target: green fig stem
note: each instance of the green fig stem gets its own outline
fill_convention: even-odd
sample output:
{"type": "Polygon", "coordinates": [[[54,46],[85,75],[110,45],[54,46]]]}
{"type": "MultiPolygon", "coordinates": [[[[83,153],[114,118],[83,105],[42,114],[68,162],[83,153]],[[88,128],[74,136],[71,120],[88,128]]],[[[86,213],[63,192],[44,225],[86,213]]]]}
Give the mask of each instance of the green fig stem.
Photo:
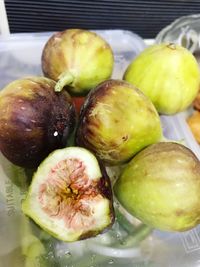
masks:
{"type": "Polygon", "coordinates": [[[59,78],[59,79],[55,86],[55,91],[57,92],[61,92],[64,86],[69,85],[73,82],[74,78],[74,76],[68,71],[62,73],[61,74],[58,78],[59,78]]]}
{"type": "Polygon", "coordinates": [[[136,227],[138,228],[135,228],[134,232],[132,232],[132,234],[128,236],[124,242],[125,242],[125,245],[129,247],[130,246],[136,246],[142,241],[145,239],[152,233],[153,229],[153,228],[147,225],[143,224],[140,225],[136,227]]]}
{"type": "Polygon", "coordinates": [[[115,213],[117,220],[120,224],[123,229],[130,234],[134,232],[136,227],[135,225],[131,224],[121,212],[116,208],[115,211],[115,213]]]}
{"type": "Polygon", "coordinates": [[[120,211],[116,206],[115,211],[115,213],[117,220],[122,228],[128,233],[128,237],[124,240],[124,245],[127,246],[135,246],[137,245],[152,233],[153,229],[153,228],[149,226],[142,223],[138,225],[137,226],[131,223],[120,211]]]}

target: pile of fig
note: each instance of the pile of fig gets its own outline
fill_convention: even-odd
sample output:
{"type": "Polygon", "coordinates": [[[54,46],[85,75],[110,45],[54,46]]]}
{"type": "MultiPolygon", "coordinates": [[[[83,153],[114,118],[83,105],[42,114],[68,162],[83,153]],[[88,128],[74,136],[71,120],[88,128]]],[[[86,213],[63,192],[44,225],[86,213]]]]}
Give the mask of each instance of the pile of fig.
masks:
{"type": "Polygon", "coordinates": [[[184,231],[195,227],[200,221],[200,162],[190,149],[175,142],[167,142],[163,134],[159,113],[174,114],[189,107],[198,93],[200,76],[196,61],[189,51],[173,44],[154,45],[146,49],[131,62],[122,78],[112,79],[114,60],[112,48],[100,35],[86,30],[70,29],[54,34],[46,43],[43,50],[41,62],[44,77],[26,77],[12,82],[0,91],[0,150],[9,161],[24,168],[34,168],[34,173],[26,198],[22,204],[22,211],[42,228],[58,239],[70,242],[94,236],[111,227],[115,220],[115,214],[112,194],[128,212],[146,224],[158,229],[168,231],[184,231]],[[116,182],[110,180],[107,170],[112,166],[124,166],[116,182]]]}

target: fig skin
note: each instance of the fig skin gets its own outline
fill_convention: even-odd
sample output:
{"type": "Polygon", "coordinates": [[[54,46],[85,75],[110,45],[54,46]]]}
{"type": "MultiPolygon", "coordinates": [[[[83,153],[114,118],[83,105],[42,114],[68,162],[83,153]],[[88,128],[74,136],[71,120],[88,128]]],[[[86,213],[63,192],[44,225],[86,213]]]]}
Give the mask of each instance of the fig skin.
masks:
{"type": "Polygon", "coordinates": [[[194,227],[200,223],[200,162],[191,150],[180,144],[171,142],[162,142],[149,146],[140,152],[131,160],[123,171],[120,177],[116,182],[114,186],[114,193],[121,204],[126,208],[128,212],[136,217],[146,224],[158,229],[166,231],[185,231],[194,227]]]}
{"type": "Polygon", "coordinates": [[[43,77],[28,77],[22,79],[16,80],[7,85],[0,93],[0,107],[1,111],[0,118],[0,149],[4,156],[14,164],[27,168],[35,168],[51,151],[65,146],[69,135],[72,131],[74,127],[76,118],[75,111],[70,95],[65,91],[56,94],[54,90],[55,83],[54,81],[43,77]]]}
{"type": "Polygon", "coordinates": [[[76,144],[90,150],[107,165],[115,165],[123,163],[130,159],[139,151],[150,144],[160,141],[162,137],[162,130],[159,116],[155,108],[151,102],[143,93],[127,82],[119,80],[107,80],[100,84],[93,90],[88,95],[81,110],[79,123],[76,134],[76,144]]]}
{"type": "Polygon", "coordinates": [[[98,35],[96,33],[80,29],[70,29],[54,34],[47,42],[43,50],[42,57],[42,69],[45,76],[57,81],[57,84],[55,88],[56,91],[61,91],[64,85],[70,93],[74,95],[86,95],[90,89],[91,89],[101,82],[111,77],[113,68],[114,60],[112,49],[106,41],[98,35]]]}
{"type": "Polygon", "coordinates": [[[39,166],[35,173],[25,199],[22,203],[22,211],[36,222],[42,228],[57,239],[67,242],[71,242],[92,237],[104,232],[111,227],[114,222],[115,217],[113,205],[113,197],[111,183],[105,168],[102,163],[98,161],[94,155],[89,151],[83,148],[77,147],[68,147],[66,148],[53,151],[39,166]]]}
{"type": "Polygon", "coordinates": [[[156,44],[148,47],[132,61],[125,71],[123,79],[139,88],[146,95],[150,98],[160,114],[172,115],[184,110],[190,106],[197,95],[199,89],[200,79],[200,75],[198,63],[192,53],[185,48],[176,44],[170,43],[171,44],[163,43],[161,44],[156,44]]]}

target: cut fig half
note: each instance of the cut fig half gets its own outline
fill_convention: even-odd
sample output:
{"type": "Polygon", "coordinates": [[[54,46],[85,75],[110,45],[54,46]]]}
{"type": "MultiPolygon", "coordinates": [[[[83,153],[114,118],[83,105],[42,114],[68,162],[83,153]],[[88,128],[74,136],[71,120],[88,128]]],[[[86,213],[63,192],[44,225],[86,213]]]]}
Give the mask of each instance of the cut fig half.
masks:
{"type": "Polygon", "coordinates": [[[22,204],[22,209],[24,213],[30,217],[45,230],[58,239],[69,242],[80,240],[97,235],[112,224],[114,220],[114,215],[112,199],[112,192],[110,182],[105,170],[99,163],[93,154],[84,148],[76,147],[70,147],[58,150],[50,154],[40,165],[34,176],[26,198],[22,204]]]}

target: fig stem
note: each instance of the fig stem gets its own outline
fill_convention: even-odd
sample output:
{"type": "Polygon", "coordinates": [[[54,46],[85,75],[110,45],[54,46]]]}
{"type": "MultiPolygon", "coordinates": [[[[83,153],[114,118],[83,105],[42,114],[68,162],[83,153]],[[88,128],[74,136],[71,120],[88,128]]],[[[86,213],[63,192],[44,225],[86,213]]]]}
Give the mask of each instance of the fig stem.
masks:
{"type": "Polygon", "coordinates": [[[143,224],[142,224],[138,226],[137,227],[134,232],[130,235],[129,235],[125,241],[126,246],[135,246],[137,245],[151,234],[153,230],[153,228],[147,225],[143,224]]]}
{"type": "Polygon", "coordinates": [[[122,213],[116,208],[115,211],[115,213],[117,220],[123,229],[130,234],[130,233],[134,232],[134,231],[136,227],[135,225],[130,223],[122,213]]]}
{"type": "Polygon", "coordinates": [[[153,228],[149,226],[142,223],[141,224],[136,226],[130,222],[129,221],[119,210],[117,207],[115,210],[116,217],[121,227],[129,234],[127,238],[124,241],[126,245],[126,246],[133,245],[131,246],[135,246],[138,244],[147,237],[148,237],[153,230],[153,228]]]}
{"type": "Polygon", "coordinates": [[[55,86],[55,91],[58,92],[62,91],[63,87],[67,85],[69,85],[73,82],[74,78],[74,76],[68,71],[66,71],[62,73],[61,74],[59,77],[59,79],[55,86]]]}

